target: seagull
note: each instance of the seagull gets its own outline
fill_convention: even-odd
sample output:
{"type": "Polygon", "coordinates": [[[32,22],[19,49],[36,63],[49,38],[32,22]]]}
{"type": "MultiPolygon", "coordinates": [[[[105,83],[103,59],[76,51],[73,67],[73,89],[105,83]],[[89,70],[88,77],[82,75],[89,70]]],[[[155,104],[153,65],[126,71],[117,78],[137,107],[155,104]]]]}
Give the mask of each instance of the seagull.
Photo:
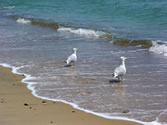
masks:
{"type": "Polygon", "coordinates": [[[73,48],[73,52],[74,50],[73,54],[70,55],[65,62],[66,62],[66,66],[71,66],[71,64],[76,62],[77,60],[77,54],[76,53],[78,49],[77,48],[73,48]]]}
{"type": "Polygon", "coordinates": [[[125,60],[128,58],[121,56],[123,57],[120,57],[122,61],[122,64],[118,67],[115,68],[113,76],[114,78],[118,78],[118,80],[123,80],[123,75],[127,74],[126,73],[126,71],[125,60]]]}

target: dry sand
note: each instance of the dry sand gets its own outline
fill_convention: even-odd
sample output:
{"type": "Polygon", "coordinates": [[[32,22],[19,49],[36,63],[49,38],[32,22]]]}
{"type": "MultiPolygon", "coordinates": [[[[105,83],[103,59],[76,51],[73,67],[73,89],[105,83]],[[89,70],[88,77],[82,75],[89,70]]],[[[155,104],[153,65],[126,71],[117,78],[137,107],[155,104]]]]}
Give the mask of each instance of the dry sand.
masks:
{"type": "Polygon", "coordinates": [[[24,77],[25,76],[18,75],[11,73],[11,69],[2,67],[0,67],[0,125],[139,125],[139,124],[132,122],[121,120],[115,120],[107,119],[100,117],[75,109],[71,106],[63,103],[44,100],[34,97],[31,93],[31,91],[26,88],[26,84],[20,82],[24,77]]]}

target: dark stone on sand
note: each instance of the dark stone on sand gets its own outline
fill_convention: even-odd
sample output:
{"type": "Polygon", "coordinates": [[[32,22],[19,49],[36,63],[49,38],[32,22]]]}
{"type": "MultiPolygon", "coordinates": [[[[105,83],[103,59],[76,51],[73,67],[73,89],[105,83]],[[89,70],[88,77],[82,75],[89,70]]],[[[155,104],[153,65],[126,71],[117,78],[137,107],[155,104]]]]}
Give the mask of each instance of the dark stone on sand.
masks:
{"type": "Polygon", "coordinates": [[[24,103],[24,106],[28,106],[28,104],[26,103],[24,103]]]}
{"type": "Polygon", "coordinates": [[[75,111],[72,111],[73,114],[75,111]]]}
{"type": "Polygon", "coordinates": [[[53,123],[53,121],[50,121],[50,123],[53,123]]]}
{"type": "Polygon", "coordinates": [[[146,48],[150,48],[152,45],[152,41],[150,40],[130,40],[122,39],[118,39],[113,42],[114,45],[123,46],[139,46],[140,45],[146,48]]]}
{"type": "Polygon", "coordinates": [[[127,109],[128,110],[125,110],[121,113],[127,113],[131,112],[127,109]]]}
{"type": "Polygon", "coordinates": [[[46,101],[43,100],[42,103],[45,104],[46,104],[46,101]]]}

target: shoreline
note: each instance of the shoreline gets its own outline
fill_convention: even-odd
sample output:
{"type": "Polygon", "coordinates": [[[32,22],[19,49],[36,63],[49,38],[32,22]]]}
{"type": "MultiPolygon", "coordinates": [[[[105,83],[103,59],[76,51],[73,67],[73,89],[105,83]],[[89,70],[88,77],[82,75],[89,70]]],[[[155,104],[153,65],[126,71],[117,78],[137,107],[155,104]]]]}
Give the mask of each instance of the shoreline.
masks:
{"type": "Polygon", "coordinates": [[[1,83],[0,98],[1,102],[0,107],[1,112],[0,113],[0,122],[4,125],[30,125],[28,124],[35,125],[48,125],[52,124],[63,125],[69,124],[67,125],[79,125],[77,124],[83,125],[87,124],[88,125],[102,125],[100,124],[107,125],[139,125],[139,123],[138,123],[125,120],[118,120],[108,119],[98,116],[73,108],[71,105],[60,102],[58,102],[50,101],[34,97],[29,89],[27,89],[27,85],[26,84],[21,82],[25,77],[22,75],[13,74],[11,68],[7,68],[0,66],[0,80],[1,78],[0,85],[1,83]]]}

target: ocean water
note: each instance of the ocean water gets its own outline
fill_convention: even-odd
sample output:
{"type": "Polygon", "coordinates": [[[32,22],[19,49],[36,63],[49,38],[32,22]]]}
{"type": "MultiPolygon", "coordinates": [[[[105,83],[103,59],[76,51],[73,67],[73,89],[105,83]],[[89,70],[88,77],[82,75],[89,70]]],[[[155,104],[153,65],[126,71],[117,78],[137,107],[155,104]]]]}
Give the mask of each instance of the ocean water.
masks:
{"type": "Polygon", "coordinates": [[[147,125],[162,125],[167,124],[167,51],[167,1],[163,0],[159,1],[151,0],[80,0],[74,0],[70,1],[66,0],[34,0],[0,0],[0,64],[8,67],[12,67],[14,73],[18,73],[25,74],[26,77],[24,81],[32,91],[33,94],[38,97],[56,101],[61,101],[72,105],[76,108],[107,118],[124,119],[138,122],[147,125]],[[126,62],[127,72],[122,83],[111,83],[114,68],[120,65],[120,56],[125,56],[129,58],[126,62]],[[71,54],[74,47],[78,48],[78,61],[73,67],[64,67],[66,58],[71,54]],[[118,40],[122,40],[121,44],[117,44],[118,40]],[[129,40],[128,44],[123,44],[129,40]]]}

